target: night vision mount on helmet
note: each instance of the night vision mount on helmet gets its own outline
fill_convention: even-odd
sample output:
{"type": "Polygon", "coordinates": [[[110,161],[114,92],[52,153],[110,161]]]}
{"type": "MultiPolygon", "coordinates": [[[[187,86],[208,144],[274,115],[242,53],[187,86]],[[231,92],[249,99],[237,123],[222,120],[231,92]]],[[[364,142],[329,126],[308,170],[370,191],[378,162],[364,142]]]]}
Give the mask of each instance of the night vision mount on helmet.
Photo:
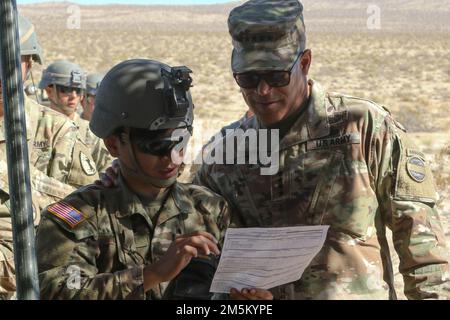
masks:
{"type": "Polygon", "coordinates": [[[193,104],[191,95],[189,90],[192,85],[191,70],[186,67],[172,67],[156,61],[144,59],[135,59],[122,62],[111,69],[106,75],[97,91],[95,106],[90,124],[91,129],[99,138],[104,138],[115,132],[118,128],[125,127],[151,130],[172,129],[192,126],[193,120],[193,104]]]}
{"type": "Polygon", "coordinates": [[[85,90],[86,88],[86,76],[83,70],[79,65],[69,61],[61,60],[53,63],[48,66],[43,72],[41,80],[39,84],[39,88],[43,89],[51,85],[58,85],[73,88],[79,88],[85,90]]]}

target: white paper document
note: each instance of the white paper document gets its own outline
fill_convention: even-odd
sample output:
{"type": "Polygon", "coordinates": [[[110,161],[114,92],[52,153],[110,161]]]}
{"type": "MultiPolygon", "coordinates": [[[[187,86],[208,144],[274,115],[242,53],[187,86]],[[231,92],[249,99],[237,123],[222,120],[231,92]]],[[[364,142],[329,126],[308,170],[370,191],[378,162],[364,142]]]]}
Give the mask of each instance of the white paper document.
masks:
{"type": "Polygon", "coordinates": [[[239,290],[243,288],[255,288],[268,289],[300,279],[305,269],[319,252],[325,241],[329,226],[308,226],[277,228],[231,228],[227,230],[218,267],[213,280],[210,291],[216,293],[229,293],[231,288],[235,288],[239,290]]]}

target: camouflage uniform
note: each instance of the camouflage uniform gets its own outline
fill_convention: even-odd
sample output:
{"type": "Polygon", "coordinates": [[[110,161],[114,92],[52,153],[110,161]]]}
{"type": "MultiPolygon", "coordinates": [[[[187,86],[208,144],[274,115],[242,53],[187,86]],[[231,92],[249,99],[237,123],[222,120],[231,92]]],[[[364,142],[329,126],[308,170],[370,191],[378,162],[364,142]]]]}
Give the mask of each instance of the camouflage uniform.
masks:
{"type": "MultiPolygon", "coordinates": [[[[228,207],[224,199],[203,187],[178,183],[175,174],[167,178],[155,178],[142,168],[135,155],[136,150],[129,133],[121,132],[120,137],[116,132],[125,128],[145,130],[147,141],[155,141],[155,137],[149,138],[150,131],[184,128],[193,124],[193,105],[189,90],[192,80],[189,76],[190,70],[186,67],[173,68],[159,62],[143,59],[136,59],[121,62],[107,74],[99,89],[90,127],[100,138],[111,138],[115,135],[128,153],[119,153],[121,172],[117,187],[112,188],[90,185],[75,192],[63,200],[48,207],[43,213],[37,235],[37,250],[41,298],[47,299],[161,299],[182,281],[174,280],[168,289],[168,283],[162,283],[144,293],[144,269],[146,265],[155,263],[161,258],[178,235],[189,234],[199,231],[210,232],[218,241],[223,241],[224,231],[229,221],[228,207]],[[160,193],[153,199],[140,197],[128,187],[136,180],[160,193]],[[166,94],[161,94],[161,83],[166,94]],[[130,176],[130,169],[134,175],[130,176]]],[[[140,154],[146,153],[163,158],[172,153],[175,143],[162,154],[154,155],[155,149],[139,149],[140,154]]],[[[137,147],[143,140],[133,140],[137,147]]],[[[206,277],[201,272],[200,283],[206,277]]]]}
{"type": "MultiPolygon", "coordinates": [[[[74,171],[75,175],[80,175],[81,180],[77,181],[79,186],[85,185],[93,182],[96,178],[97,173],[105,170],[112,162],[112,158],[104,145],[103,141],[94,135],[89,128],[89,122],[80,118],[79,114],[69,107],[60,104],[57,100],[52,101],[52,109],[68,117],[78,129],[77,136],[77,140],[81,141],[82,147],[79,143],[77,144],[82,150],[82,154],[75,150],[74,156],[79,157],[81,164],[81,170],[74,171]],[[86,175],[91,178],[82,180],[86,175]]],[[[86,88],[86,75],[80,66],[72,62],[63,60],[58,60],[48,66],[43,72],[39,87],[42,90],[51,87],[58,96],[59,94],[56,88],[60,86],[73,89],[80,90],[80,96],[86,88]]]]}
{"type": "MultiPolygon", "coordinates": [[[[0,299],[9,299],[14,294],[16,286],[15,281],[12,229],[9,202],[9,196],[8,175],[6,157],[6,142],[4,134],[4,121],[2,117],[0,121],[0,299]]],[[[64,197],[75,190],[73,188],[49,177],[34,167],[30,165],[30,171],[32,191],[32,201],[35,225],[39,223],[40,210],[49,204],[64,197]]],[[[26,98],[25,106],[28,141],[29,145],[29,150],[32,150],[33,138],[33,133],[37,125],[39,114],[39,106],[32,103],[26,98]]]]}
{"type": "MultiPolygon", "coordinates": [[[[42,106],[25,96],[25,108],[28,146],[30,163],[30,179],[32,191],[32,202],[35,226],[39,223],[40,211],[47,205],[64,197],[74,191],[73,187],[62,182],[67,182],[76,186],[92,182],[97,177],[96,173],[88,176],[82,173],[81,157],[75,151],[80,149],[81,144],[76,138],[76,127],[62,115],[42,106]]],[[[15,286],[11,217],[10,213],[8,177],[6,158],[6,140],[4,134],[4,119],[0,118],[0,125],[0,299],[8,299],[14,294],[15,286]]],[[[42,51],[33,25],[24,17],[19,14],[20,53],[22,57],[31,56],[33,61],[42,64],[42,51]]]]}
{"type": "Polygon", "coordinates": [[[189,165],[183,168],[183,170],[180,175],[179,180],[181,181],[190,182],[194,179],[195,175],[201,167],[200,161],[203,157],[205,153],[205,147],[209,145],[214,142],[217,137],[222,136],[222,137],[226,135],[227,130],[233,130],[239,128],[242,123],[243,123],[253,116],[252,112],[248,110],[240,119],[229,124],[223,127],[203,146],[201,151],[196,155],[196,159],[195,163],[189,165]]]}
{"type": "MultiPolygon", "coordinates": [[[[395,298],[392,269],[385,233],[386,226],[392,230],[395,247],[400,259],[400,270],[404,277],[406,297],[413,299],[449,297],[449,282],[448,253],[442,228],[436,208],[437,193],[434,188],[432,174],[424,157],[408,138],[403,127],[394,121],[387,110],[370,101],[339,94],[327,94],[317,82],[309,81],[313,91],[307,108],[280,143],[280,172],[273,176],[262,176],[258,167],[246,165],[204,165],[198,174],[196,182],[222,195],[228,202],[232,211],[231,224],[237,227],[280,227],[298,225],[330,225],[326,243],[299,281],[272,289],[275,298],[288,299],[378,299],[395,298]]],[[[254,117],[240,127],[244,129],[260,129],[258,120],[254,117]]]]}
{"type": "Polygon", "coordinates": [[[31,163],[37,168],[49,176],[67,184],[78,187],[91,183],[98,179],[98,172],[89,148],[81,139],[76,126],[66,116],[47,107],[41,106],[27,97],[26,104],[32,110],[37,110],[40,112],[35,133],[34,143],[31,155],[31,163]]]}
{"type": "Polygon", "coordinates": [[[112,157],[104,144],[103,140],[99,138],[90,130],[89,125],[89,121],[82,119],[78,113],[75,113],[73,121],[78,128],[80,136],[82,140],[88,146],[91,151],[91,155],[95,163],[98,172],[103,172],[111,165],[114,158],[112,157]]]}
{"type": "MultiPolygon", "coordinates": [[[[203,165],[195,181],[222,195],[228,202],[232,213],[231,225],[239,227],[280,227],[300,225],[331,225],[324,246],[298,281],[271,289],[276,299],[395,299],[392,264],[386,237],[386,226],[392,230],[394,245],[400,260],[399,268],[404,278],[406,296],[411,299],[448,298],[450,288],[449,255],[436,206],[437,196],[428,162],[408,137],[403,127],[394,120],[386,109],[370,101],[340,94],[328,93],[316,82],[309,80],[310,96],[300,108],[301,113],[285,131],[289,117],[278,123],[281,134],[279,153],[279,172],[273,176],[260,175],[261,165],[203,165]]],[[[250,0],[232,10],[228,20],[229,30],[233,40],[232,68],[235,75],[244,72],[291,71],[305,49],[306,37],[301,4],[296,0],[250,0]]],[[[243,130],[264,128],[254,116],[240,126],[243,130]]],[[[302,82],[307,72],[304,65],[298,65],[294,72],[302,72],[298,77],[302,82]]],[[[246,149],[248,153],[256,149],[246,141],[246,149]]]]}
{"type": "Polygon", "coordinates": [[[203,230],[211,233],[218,239],[222,239],[227,225],[228,213],[225,201],[205,188],[192,185],[176,183],[164,195],[145,205],[127,186],[121,178],[117,188],[108,188],[91,185],[81,189],[63,200],[84,214],[85,220],[73,228],[67,223],[50,212],[53,205],[43,212],[37,235],[37,250],[39,274],[42,299],[161,299],[167,284],[163,283],[145,294],[143,288],[143,267],[160,259],[176,236],[203,230]],[[70,274],[66,272],[68,267],[75,265],[81,269],[81,289],[68,289],[67,284],[70,274]]]}

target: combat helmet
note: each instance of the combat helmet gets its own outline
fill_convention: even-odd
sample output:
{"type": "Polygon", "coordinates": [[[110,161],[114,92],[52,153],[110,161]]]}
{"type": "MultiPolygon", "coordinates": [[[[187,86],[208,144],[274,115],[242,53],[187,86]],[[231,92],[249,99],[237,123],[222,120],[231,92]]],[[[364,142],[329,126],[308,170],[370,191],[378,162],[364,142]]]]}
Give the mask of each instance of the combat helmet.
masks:
{"type": "Polygon", "coordinates": [[[34,61],[35,61],[42,65],[43,61],[42,55],[42,49],[40,45],[36,34],[34,25],[27,19],[20,14],[19,13],[18,17],[20,44],[20,50],[21,56],[31,55],[34,61]]]}
{"type": "Polygon", "coordinates": [[[97,91],[95,106],[90,124],[91,131],[101,138],[106,138],[119,128],[124,127],[152,130],[179,128],[192,126],[193,120],[193,101],[189,90],[192,82],[190,75],[192,71],[186,67],[172,67],[156,61],[144,59],[133,59],[121,63],[112,68],[103,79],[97,91]]]}
{"type": "Polygon", "coordinates": [[[59,85],[67,87],[75,88],[86,89],[86,76],[82,68],[77,64],[69,61],[63,60],[59,60],[49,65],[43,72],[41,80],[39,84],[39,88],[43,89],[51,85],[59,85]]]}
{"type": "Polygon", "coordinates": [[[86,87],[86,93],[95,96],[102,80],[104,78],[104,74],[98,73],[92,73],[94,74],[90,74],[87,76],[86,87]]]}
{"type": "Polygon", "coordinates": [[[156,61],[144,59],[136,59],[123,62],[112,68],[103,79],[97,92],[95,105],[90,124],[91,131],[101,138],[106,138],[126,127],[131,131],[121,132],[121,139],[127,146],[131,166],[121,162],[121,170],[137,176],[155,187],[164,188],[171,186],[176,180],[176,176],[166,179],[158,179],[145,172],[137,160],[135,148],[131,141],[141,148],[145,147],[147,151],[144,152],[160,156],[171,156],[174,163],[174,154],[180,154],[172,150],[180,151],[185,148],[192,132],[193,114],[193,104],[191,95],[189,90],[192,83],[191,70],[185,66],[179,67],[172,67],[156,61]],[[170,136],[154,140],[153,135],[168,129],[175,129],[170,136]],[[155,147],[154,141],[159,142],[163,141],[166,147],[159,148],[155,147]],[[135,134],[136,130],[140,132],[140,139],[135,134]],[[156,150],[162,151],[157,154],[156,150]]]}

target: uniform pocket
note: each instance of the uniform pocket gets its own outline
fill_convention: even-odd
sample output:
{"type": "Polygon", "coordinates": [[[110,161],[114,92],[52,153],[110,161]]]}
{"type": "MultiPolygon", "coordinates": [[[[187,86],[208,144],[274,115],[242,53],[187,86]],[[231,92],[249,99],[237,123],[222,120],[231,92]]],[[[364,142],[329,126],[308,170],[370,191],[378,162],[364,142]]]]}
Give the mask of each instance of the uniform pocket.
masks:
{"type": "Polygon", "coordinates": [[[136,246],[133,233],[131,220],[127,217],[122,218],[118,218],[112,214],[111,219],[114,231],[114,235],[117,247],[117,252],[119,261],[126,267],[132,267],[139,264],[139,260],[136,256],[136,246]]]}
{"type": "Polygon", "coordinates": [[[306,189],[305,191],[311,194],[310,196],[309,205],[306,217],[306,224],[319,225],[324,224],[323,220],[326,213],[331,191],[335,183],[336,178],[339,172],[339,167],[343,157],[343,154],[339,152],[327,150],[321,151],[313,151],[306,154],[307,156],[304,161],[304,168],[303,179],[306,189]]]}
{"type": "Polygon", "coordinates": [[[335,170],[334,183],[329,193],[329,199],[323,216],[322,223],[330,225],[334,231],[343,233],[363,241],[370,237],[375,230],[374,228],[368,229],[374,225],[374,218],[378,208],[378,203],[377,198],[370,181],[367,165],[364,161],[360,161],[349,159],[344,159],[343,157],[336,162],[334,170],[335,170]]]}

